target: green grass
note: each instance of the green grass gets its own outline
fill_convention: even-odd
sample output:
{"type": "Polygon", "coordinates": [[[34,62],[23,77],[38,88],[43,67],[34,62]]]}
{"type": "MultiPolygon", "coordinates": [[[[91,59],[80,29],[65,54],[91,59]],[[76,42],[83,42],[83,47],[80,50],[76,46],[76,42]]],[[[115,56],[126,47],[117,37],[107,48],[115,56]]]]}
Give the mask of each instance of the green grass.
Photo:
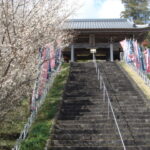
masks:
{"type": "Polygon", "coordinates": [[[118,62],[118,63],[127,73],[137,85],[143,92],[147,98],[148,99],[150,99],[150,87],[147,86],[142,78],[131,68],[126,64],[123,62],[118,62]]]}
{"type": "Polygon", "coordinates": [[[0,140],[0,145],[2,146],[13,147],[16,141],[6,140],[0,140]]]}
{"type": "Polygon", "coordinates": [[[22,130],[24,124],[27,120],[27,118],[29,114],[29,104],[27,100],[28,99],[26,99],[22,101],[22,103],[13,110],[8,113],[5,118],[3,122],[0,123],[0,133],[7,133],[5,134],[9,133],[9,134],[13,133],[17,133],[19,132],[20,134],[21,128],[22,130]]]}
{"type": "Polygon", "coordinates": [[[0,123],[0,147],[2,146],[6,146],[10,148],[11,149],[14,145],[16,141],[16,138],[13,136],[18,134],[19,135],[21,131],[24,126],[25,122],[26,122],[29,115],[29,104],[27,99],[24,99],[15,109],[7,113],[7,115],[6,115],[4,120],[0,123]]]}
{"type": "Polygon", "coordinates": [[[56,78],[54,82],[53,86],[49,92],[44,103],[41,108],[38,114],[38,116],[36,120],[32,126],[28,136],[26,140],[23,142],[21,146],[21,150],[43,150],[49,137],[50,137],[50,130],[53,124],[55,116],[58,111],[58,106],[60,102],[64,87],[69,73],[69,64],[63,64],[61,72],[56,78]]]}

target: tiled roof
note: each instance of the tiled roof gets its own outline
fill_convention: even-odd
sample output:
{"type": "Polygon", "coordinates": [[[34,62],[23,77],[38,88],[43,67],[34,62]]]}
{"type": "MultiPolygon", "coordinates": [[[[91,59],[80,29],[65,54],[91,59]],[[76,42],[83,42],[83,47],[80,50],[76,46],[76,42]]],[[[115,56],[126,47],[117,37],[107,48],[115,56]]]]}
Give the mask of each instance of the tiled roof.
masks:
{"type": "Polygon", "coordinates": [[[75,29],[73,30],[78,29],[132,29],[136,28],[136,27],[133,22],[132,22],[127,19],[69,19],[71,20],[67,20],[64,25],[64,29],[75,29]]]}

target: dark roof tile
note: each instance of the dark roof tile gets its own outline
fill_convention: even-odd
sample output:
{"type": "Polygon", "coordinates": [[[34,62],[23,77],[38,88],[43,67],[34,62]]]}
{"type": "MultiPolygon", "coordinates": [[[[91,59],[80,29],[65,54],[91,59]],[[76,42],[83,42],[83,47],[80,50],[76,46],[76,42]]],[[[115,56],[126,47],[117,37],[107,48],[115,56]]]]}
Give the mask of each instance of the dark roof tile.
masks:
{"type": "Polygon", "coordinates": [[[136,28],[132,25],[135,24],[127,19],[70,19],[66,21],[64,25],[64,29],[75,29],[73,30],[78,29],[131,29],[136,28]]]}

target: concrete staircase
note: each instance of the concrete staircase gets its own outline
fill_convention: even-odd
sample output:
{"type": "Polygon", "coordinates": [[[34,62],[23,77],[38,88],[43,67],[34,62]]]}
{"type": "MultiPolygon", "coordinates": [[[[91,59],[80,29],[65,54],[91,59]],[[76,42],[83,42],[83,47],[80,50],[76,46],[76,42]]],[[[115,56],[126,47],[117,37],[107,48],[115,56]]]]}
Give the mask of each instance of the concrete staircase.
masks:
{"type": "MultiPolygon", "coordinates": [[[[47,149],[50,150],[123,150],[122,144],[114,122],[111,112],[108,120],[108,103],[103,101],[103,93],[99,89],[99,82],[98,82],[93,63],[72,63],[71,66],[70,75],[65,90],[62,104],[59,115],[53,130],[51,139],[49,142],[47,149]]],[[[127,150],[150,150],[150,109],[146,105],[145,100],[140,94],[127,77],[115,63],[107,62],[99,63],[99,67],[102,73],[111,98],[111,100],[116,116],[124,141],[127,150]]]]}

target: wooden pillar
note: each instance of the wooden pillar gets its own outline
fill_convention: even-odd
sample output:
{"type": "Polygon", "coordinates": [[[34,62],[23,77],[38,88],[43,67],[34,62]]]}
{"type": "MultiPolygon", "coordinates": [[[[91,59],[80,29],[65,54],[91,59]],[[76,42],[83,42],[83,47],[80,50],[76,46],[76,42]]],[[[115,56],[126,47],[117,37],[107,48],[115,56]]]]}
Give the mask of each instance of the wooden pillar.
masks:
{"type": "Polygon", "coordinates": [[[114,60],[114,55],[113,42],[111,37],[110,48],[110,61],[113,62],[114,60]]]}
{"type": "Polygon", "coordinates": [[[74,60],[74,45],[72,43],[71,48],[71,62],[74,62],[75,58],[74,60]]]}
{"type": "Polygon", "coordinates": [[[90,34],[89,37],[89,42],[90,46],[96,47],[95,46],[95,35],[94,34],[90,34]]]}

